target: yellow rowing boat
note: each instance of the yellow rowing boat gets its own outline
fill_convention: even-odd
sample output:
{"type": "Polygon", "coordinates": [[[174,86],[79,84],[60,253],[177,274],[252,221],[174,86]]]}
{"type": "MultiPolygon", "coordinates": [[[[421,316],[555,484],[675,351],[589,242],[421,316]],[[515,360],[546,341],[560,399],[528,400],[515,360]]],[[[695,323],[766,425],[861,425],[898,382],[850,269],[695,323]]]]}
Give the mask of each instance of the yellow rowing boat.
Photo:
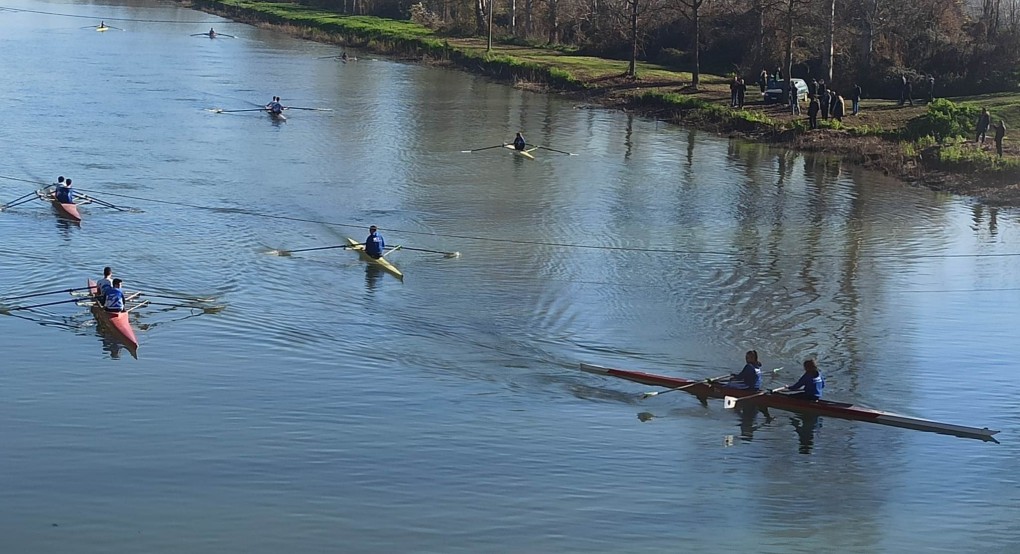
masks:
{"type": "Polygon", "coordinates": [[[516,154],[526,158],[534,160],[536,158],[530,153],[538,149],[535,147],[529,148],[525,150],[517,150],[513,144],[506,144],[505,148],[509,149],[516,154]]]}
{"type": "Polygon", "coordinates": [[[387,255],[400,248],[400,246],[393,247],[388,250],[379,258],[374,258],[366,253],[364,249],[364,245],[353,239],[348,237],[349,248],[358,252],[361,259],[371,264],[377,265],[398,278],[403,280],[403,273],[389,261],[384,257],[387,255]]]}

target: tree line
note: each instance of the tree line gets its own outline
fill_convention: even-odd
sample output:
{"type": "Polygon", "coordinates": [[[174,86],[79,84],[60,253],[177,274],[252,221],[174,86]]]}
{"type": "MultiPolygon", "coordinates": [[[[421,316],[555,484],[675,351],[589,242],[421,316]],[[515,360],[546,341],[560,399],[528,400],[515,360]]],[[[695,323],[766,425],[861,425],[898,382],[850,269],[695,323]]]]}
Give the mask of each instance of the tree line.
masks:
{"type": "Polygon", "coordinates": [[[486,35],[491,28],[495,38],[528,44],[559,45],[574,48],[582,54],[632,61],[629,73],[634,76],[636,60],[647,60],[693,74],[696,88],[701,72],[756,79],[762,68],[788,76],[824,80],[843,88],[859,82],[869,96],[896,97],[903,77],[919,81],[935,77],[939,95],[967,95],[1016,89],[1020,80],[1020,0],[695,0],[423,0],[412,5],[411,0],[321,0],[313,4],[344,13],[414,20],[449,36],[486,35]]]}

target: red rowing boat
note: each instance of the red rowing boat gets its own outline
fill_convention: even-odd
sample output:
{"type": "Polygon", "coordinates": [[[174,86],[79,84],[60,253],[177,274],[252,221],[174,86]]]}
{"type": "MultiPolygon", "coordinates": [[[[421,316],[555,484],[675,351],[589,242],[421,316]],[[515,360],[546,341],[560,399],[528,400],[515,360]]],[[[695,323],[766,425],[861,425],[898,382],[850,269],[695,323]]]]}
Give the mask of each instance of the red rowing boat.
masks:
{"type": "MultiPolygon", "coordinates": [[[[769,393],[755,396],[747,401],[764,408],[774,408],[792,412],[834,417],[844,419],[869,422],[891,426],[989,441],[998,442],[993,436],[1000,431],[984,428],[970,427],[905,416],[848,403],[824,400],[810,401],[779,393],[769,393]]],[[[701,399],[733,397],[739,398],[757,395],[757,391],[724,387],[721,384],[605,367],[581,363],[580,369],[586,372],[615,377],[647,385],[675,389],[683,387],[683,391],[694,395],[701,399]]]]}
{"type": "Polygon", "coordinates": [[[93,280],[89,279],[88,284],[89,291],[94,301],[92,306],[91,311],[101,326],[107,329],[108,331],[117,341],[122,343],[134,356],[139,345],[134,332],[130,324],[128,312],[108,312],[98,301],[98,291],[97,284],[93,280]]]}
{"type": "Polygon", "coordinates": [[[56,214],[61,217],[80,223],[82,219],[76,203],[63,203],[57,200],[55,194],[51,192],[41,191],[36,192],[43,200],[50,202],[56,214]]]}

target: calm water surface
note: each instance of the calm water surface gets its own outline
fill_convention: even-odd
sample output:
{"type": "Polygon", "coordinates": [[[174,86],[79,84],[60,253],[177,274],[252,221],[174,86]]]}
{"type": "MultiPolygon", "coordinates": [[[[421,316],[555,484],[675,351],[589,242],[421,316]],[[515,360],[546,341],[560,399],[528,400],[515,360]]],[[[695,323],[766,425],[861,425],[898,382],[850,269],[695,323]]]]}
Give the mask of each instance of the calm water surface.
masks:
{"type": "MultiPolygon", "coordinates": [[[[0,297],[79,286],[109,263],[134,291],[215,297],[217,314],[151,306],[135,319],[141,344],[137,360],[102,336],[87,310],[68,303],[0,317],[0,533],[3,552],[726,552],[1014,552],[1020,549],[1020,407],[1014,385],[1020,340],[1020,233],[1016,213],[905,186],[839,162],[725,140],[494,84],[469,75],[369,58],[346,64],[319,58],[338,51],[162,3],[94,4],[14,0],[4,6],[87,18],[7,11],[0,15],[6,113],[0,202],[17,198],[62,173],[99,198],[135,210],[123,212],[87,205],[82,226],[66,225],[38,201],[0,213],[0,297]],[[640,401],[647,388],[576,372],[578,361],[704,378],[739,369],[747,348],[758,348],[768,369],[783,367],[771,385],[792,381],[803,358],[816,355],[828,379],[827,395],[916,416],[999,429],[1001,445],[830,419],[811,422],[789,414],[753,421],[678,393],[640,401]],[[455,259],[418,251],[398,251],[391,258],[408,275],[403,283],[336,249],[272,256],[271,250],[338,245],[375,223],[394,244],[463,254],[455,259]],[[530,140],[579,155],[540,151],[534,162],[494,149],[466,155],[459,151],[500,144],[521,128],[530,140]],[[214,114],[207,108],[252,109],[275,94],[290,106],[330,108],[334,111],[291,111],[281,125],[258,113],[214,114]],[[190,37],[213,27],[238,39],[190,37]],[[124,31],[80,29],[103,19],[124,31]]],[[[3,301],[7,307],[66,296],[3,301]]]]}

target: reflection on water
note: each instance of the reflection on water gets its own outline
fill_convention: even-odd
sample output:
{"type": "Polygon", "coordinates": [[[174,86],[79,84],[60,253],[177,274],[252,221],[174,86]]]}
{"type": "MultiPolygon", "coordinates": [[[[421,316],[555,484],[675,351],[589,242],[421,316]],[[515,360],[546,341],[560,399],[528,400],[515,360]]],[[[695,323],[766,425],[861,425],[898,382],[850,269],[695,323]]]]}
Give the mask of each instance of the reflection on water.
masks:
{"type": "Polygon", "coordinates": [[[818,415],[808,414],[795,414],[789,419],[797,434],[800,446],[799,451],[802,454],[810,454],[815,441],[815,433],[821,426],[821,419],[818,415]]]}

